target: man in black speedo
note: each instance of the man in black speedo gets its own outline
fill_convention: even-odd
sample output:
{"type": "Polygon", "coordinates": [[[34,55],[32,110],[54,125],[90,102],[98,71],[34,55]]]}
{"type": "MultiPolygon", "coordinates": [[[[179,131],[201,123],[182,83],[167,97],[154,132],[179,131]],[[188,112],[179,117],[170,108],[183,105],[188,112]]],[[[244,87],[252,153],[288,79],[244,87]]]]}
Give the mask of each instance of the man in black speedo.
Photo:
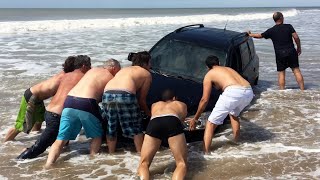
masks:
{"type": "Polygon", "coordinates": [[[299,37],[295,30],[291,24],[283,24],[284,20],[283,14],[280,12],[276,12],[273,14],[273,18],[276,24],[276,25],[270,28],[263,33],[254,33],[248,32],[248,35],[255,38],[260,38],[271,39],[273,43],[276,56],[277,69],[278,73],[278,81],[280,90],[285,89],[285,72],[286,68],[290,67],[293,72],[297,82],[301,90],[304,90],[304,82],[303,77],[299,68],[298,56],[301,54],[301,46],[299,37]],[[296,42],[297,49],[295,49],[292,38],[296,42]]]}
{"type": "Polygon", "coordinates": [[[183,132],[183,128],[181,122],[185,120],[187,113],[187,108],[186,104],[177,100],[172,90],[166,90],[162,96],[162,101],[157,102],[152,104],[151,111],[152,116],[147,128],[142,147],[141,152],[141,157],[138,170],[138,175],[142,179],[150,179],[150,175],[149,168],[154,157],[156,153],[160,146],[163,139],[167,139],[171,150],[176,161],[176,168],[173,174],[172,179],[184,179],[187,169],[187,147],[184,133],[183,132]]]}

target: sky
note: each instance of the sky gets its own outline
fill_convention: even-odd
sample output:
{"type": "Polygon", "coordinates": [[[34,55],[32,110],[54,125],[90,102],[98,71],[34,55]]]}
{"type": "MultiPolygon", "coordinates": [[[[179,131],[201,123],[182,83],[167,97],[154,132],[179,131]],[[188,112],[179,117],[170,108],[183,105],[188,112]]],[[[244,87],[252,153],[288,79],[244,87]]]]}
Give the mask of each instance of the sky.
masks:
{"type": "Polygon", "coordinates": [[[320,6],[320,0],[161,0],[157,1],[153,0],[0,0],[0,8],[186,8],[209,7],[207,8],[215,7],[219,8],[220,7],[299,7],[320,6]]]}

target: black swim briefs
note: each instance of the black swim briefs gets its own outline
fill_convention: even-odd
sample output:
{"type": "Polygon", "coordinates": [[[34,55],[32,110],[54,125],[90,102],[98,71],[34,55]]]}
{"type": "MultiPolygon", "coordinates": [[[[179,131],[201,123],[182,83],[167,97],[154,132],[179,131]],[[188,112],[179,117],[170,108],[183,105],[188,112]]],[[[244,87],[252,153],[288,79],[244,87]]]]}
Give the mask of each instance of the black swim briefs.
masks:
{"type": "Polygon", "coordinates": [[[170,137],[172,137],[180,134],[183,133],[183,127],[179,119],[175,116],[171,115],[167,115],[167,116],[156,117],[151,120],[150,121],[147,127],[146,132],[149,136],[160,139],[160,140],[167,139],[170,137]]]}

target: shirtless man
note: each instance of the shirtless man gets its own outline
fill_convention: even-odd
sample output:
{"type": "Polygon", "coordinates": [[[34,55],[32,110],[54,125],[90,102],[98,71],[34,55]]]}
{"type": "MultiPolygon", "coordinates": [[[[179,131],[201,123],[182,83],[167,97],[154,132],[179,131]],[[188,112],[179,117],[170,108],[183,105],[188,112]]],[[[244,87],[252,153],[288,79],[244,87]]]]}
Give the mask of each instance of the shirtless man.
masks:
{"type": "Polygon", "coordinates": [[[141,157],[138,170],[138,174],[141,179],[148,180],[150,179],[150,175],[149,168],[152,161],[156,153],[160,146],[163,139],[168,139],[169,146],[171,150],[176,161],[176,168],[173,174],[172,179],[184,179],[187,169],[187,148],[185,136],[183,131],[183,127],[180,121],[184,121],[187,115],[187,108],[186,104],[177,100],[175,95],[171,90],[166,90],[162,96],[162,101],[157,102],[152,104],[151,111],[152,116],[150,121],[147,127],[146,132],[143,143],[141,153],[141,157]]]}
{"type": "Polygon", "coordinates": [[[251,87],[248,81],[247,81],[231,68],[219,66],[219,59],[215,56],[209,56],[206,60],[206,64],[209,70],[205,76],[203,82],[203,94],[199,104],[198,109],[193,119],[190,120],[190,130],[194,130],[196,122],[205,108],[209,100],[212,88],[212,84],[217,90],[222,90],[223,92],[220,96],[212,112],[207,121],[204,136],[204,149],[205,153],[209,153],[209,151],[214,133],[215,128],[219,125],[223,124],[224,120],[229,113],[233,134],[235,140],[238,140],[240,132],[240,124],[238,116],[243,109],[248,105],[249,105],[254,95],[251,87]]]}
{"type": "Polygon", "coordinates": [[[99,68],[94,68],[88,71],[74,88],[69,92],[64,104],[64,107],[62,112],[59,133],[56,140],[51,147],[45,167],[48,168],[56,161],[59,156],[64,145],[70,140],[75,140],[81,129],[83,125],[83,127],[87,138],[92,138],[90,150],[90,154],[93,155],[99,151],[101,143],[101,138],[103,134],[102,119],[100,112],[100,108],[98,104],[101,100],[104,89],[106,85],[114,76],[121,68],[120,64],[117,60],[111,59],[106,62],[104,66],[99,68]]]}
{"type": "Polygon", "coordinates": [[[44,100],[49,98],[53,96],[56,92],[61,81],[65,74],[74,70],[74,66],[75,56],[70,56],[64,61],[66,62],[62,65],[64,70],[49,79],[39,83],[26,90],[23,97],[21,101],[20,108],[16,121],[15,127],[12,127],[8,132],[4,140],[4,142],[13,140],[22,131],[28,134],[31,131],[38,131],[41,129],[41,125],[44,120],[45,107],[43,101],[44,100]]]}
{"type": "Polygon", "coordinates": [[[87,56],[80,55],[77,56],[74,64],[75,70],[69,73],[66,73],[61,82],[56,93],[47,107],[45,114],[46,128],[38,139],[32,147],[28,148],[17,157],[19,159],[28,159],[35,158],[46,150],[55,140],[58,134],[61,114],[63,107],[63,105],[68,93],[79,81],[83,76],[91,67],[91,59],[87,56]]]}
{"type": "Polygon", "coordinates": [[[105,87],[105,92],[103,95],[102,101],[104,112],[108,121],[107,138],[106,136],[109,153],[114,153],[115,151],[117,140],[117,124],[120,123],[124,137],[133,138],[137,152],[140,152],[143,141],[142,122],[142,118],[140,114],[140,108],[144,111],[146,115],[151,115],[146,103],[146,97],[148,93],[152,79],[151,75],[149,71],[150,67],[150,61],[151,57],[147,51],[135,53],[130,59],[132,62],[132,66],[121,69],[112,80],[111,79],[105,87]],[[139,97],[137,101],[136,92],[139,97]]]}

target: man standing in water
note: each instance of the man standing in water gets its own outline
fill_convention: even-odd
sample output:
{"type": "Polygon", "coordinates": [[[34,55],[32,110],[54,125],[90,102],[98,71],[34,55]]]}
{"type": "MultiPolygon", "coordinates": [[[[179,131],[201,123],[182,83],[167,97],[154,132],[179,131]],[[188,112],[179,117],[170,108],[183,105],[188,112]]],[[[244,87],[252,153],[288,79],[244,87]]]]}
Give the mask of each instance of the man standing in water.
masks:
{"type": "Polygon", "coordinates": [[[45,114],[46,127],[44,131],[43,131],[41,135],[32,147],[28,148],[17,157],[19,159],[28,159],[35,158],[46,150],[55,140],[58,134],[60,122],[61,113],[63,108],[63,105],[68,93],[79,81],[83,76],[91,67],[91,59],[87,56],[80,55],[76,57],[74,64],[75,70],[72,72],[65,74],[60,84],[56,93],[47,107],[45,114]]]}
{"type": "Polygon", "coordinates": [[[278,81],[280,90],[285,89],[285,72],[286,68],[290,67],[293,72],[297,82],[301,90],[304,90],[304,80],[299,67],[298,57],[301,53],[301,49],[300,38],[291,24],[283,24],[284,20],[283,14],[280,12],[276,12],[273,14],[273,18],[276,24],[276,25],[264,32],[265,33],[257,34],[251,33],[249,30],[248,35],[255,38],[263,38],[267,39],[271,38],[273,43],[276,56],[276,60],[278,75],[278,81]],[[292,38],[294,40],[297,46],[297,49],[295,49],[292,38]]]}
{"type": "Polygon", "coordinates": [[[177,100],[175,95],[171,90],[166,90],[162,95],[162,101],[157,102],[152,105],[151,112],[152,116],[146,130],[146,135],[145,135],[141,151],[141,157],[138,170],[138,174],[141,179],[148,180],[150,179],[150,175],[149,168],[154,157],[160,146],[163,139],[167,139],[171,150],[176,161],[176,168],[173,174],[172,179],[184,179],[187,171],[187,148],[185,136],[183,131],[183,127],[181,121],[185,120],[187,113],[187,108],[186,104],[177,100]]]}
{"type": "Polygon", "coordinates": [[[196,122],[199,118],[204,110],[209,100],[212,88],[212,84],[217,90],[222,90],[223,92],[220,96],[215,106],[206,123],[205,131],[204,136],[204,149],[205,153],[209,153],[213,135],[214,135],[214,131],[217,126],[223,124],[224,120],[229,113],[232,128],[233,132],[234,140],[237,141],[239,137],[240,133],[240,123],[238,117],[243,109],[248,105],[249,105],[254,95],[251,87],[248,81],[247,81],[239,74],[231,68],[219,66],[219,59],[215,56],[209,56],[206,60],[206,64],[209,70],[205,76],[203,82],[203,94],[199,104],[198,109],[193,119],[190,120],[190,130],[194,130],[196,122]]]}
{"type": "Polygon", "coordinates": [[[102,99],[103,108],[108,121],[107,136],[107,142],[109,153],[114,153],[116,148],[117,138],[117,127],[119,122],[124,136],[125,137],[133,138],[137,153],[140,152],[143,141],[142,117],[141,116],[140,107],[149,117],[151,114],[146,102],[146,98],[152,81],[152,77],[149,71],[150,69],[150,63],[151,57],[149,53],[145,51],[134,54],[127,59],[132,60],[132,66],[123,68],[117,73],[113,79],[111,79],[105,87],[105,92],[102,99]]]}
{"type": "Polygon", "coordinates": [[[20,109],[16,121],[15,127],[11,128],[8,132],[4,140],[4,142],[12,140],[22,131],[28,134],[31,131],[38,131],[41,129],[41,125],[44,120],[45,108],[43,100],[47,99],[51,97],[56,93],[60,83],[65,74],[74,70],[74,66],[75,56],[69,56],[65,61],[63,65],[63,71],[55,75],[49,79],[33,86],[25,91],[24,95],[21,100],[20,109]]]}
{"type": "Polygon", "coordinates": [[[75,140],[80,131],[83,126],[87,138],[92,138],[91,142],[90,153],[91,155],[95,155],[99,151],[101,143],[101,139],[103,134],[103,127],[102,118],[100,112],[100,108],[98,104],[101,100],[104,89],[106,85],[114,76],[121,68],[120,64],[117,60],[111,59],[106,62],[104,66],[99,68],[93,68],[87,72],[74,88],[69,92],[64,104],[63,110],[62,112],[59,133],[56,140],[51,147],[45,167],[48,168],[56,161],[59,156],[64,145],[70,140],[75,140]]]}

